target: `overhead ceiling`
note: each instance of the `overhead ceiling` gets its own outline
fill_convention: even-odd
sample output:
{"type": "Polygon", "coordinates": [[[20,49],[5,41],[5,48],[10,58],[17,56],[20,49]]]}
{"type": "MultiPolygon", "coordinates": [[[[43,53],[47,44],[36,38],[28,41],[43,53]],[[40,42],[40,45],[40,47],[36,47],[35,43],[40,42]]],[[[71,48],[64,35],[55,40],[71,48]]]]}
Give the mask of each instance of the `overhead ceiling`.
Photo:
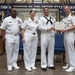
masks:
{"type": "Polygon", "coordinates": [[[14,3],[18,2],[16,3],[20,2],[18,3],[22,2],[20,3],[29,2],[35,1],[33,2],[37,1],[39,2],[40,1],[46,3],[51,2],[49,3],[54,3],[67,2],[68,3],[70,1],[71,3],[75,3],[75,0],[5,0],[0,0],[0,3],[9,2],[14,2],[14,3]]]}

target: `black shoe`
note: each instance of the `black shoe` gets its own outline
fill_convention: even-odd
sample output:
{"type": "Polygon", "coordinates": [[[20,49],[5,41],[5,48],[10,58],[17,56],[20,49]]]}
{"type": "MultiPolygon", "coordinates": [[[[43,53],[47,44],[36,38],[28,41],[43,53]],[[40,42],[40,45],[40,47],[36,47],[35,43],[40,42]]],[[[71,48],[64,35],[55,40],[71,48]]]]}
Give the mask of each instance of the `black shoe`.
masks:
{"type": "Polygon", "coordinates": [[[47,71],[47,68],[40,68],[44,71],[47,71]]]}
{"type": "Polygon", "coordinates": [[[47,67],[50,69],[55,69],[55,67],[53,66],[51,67],[47,67]]]}

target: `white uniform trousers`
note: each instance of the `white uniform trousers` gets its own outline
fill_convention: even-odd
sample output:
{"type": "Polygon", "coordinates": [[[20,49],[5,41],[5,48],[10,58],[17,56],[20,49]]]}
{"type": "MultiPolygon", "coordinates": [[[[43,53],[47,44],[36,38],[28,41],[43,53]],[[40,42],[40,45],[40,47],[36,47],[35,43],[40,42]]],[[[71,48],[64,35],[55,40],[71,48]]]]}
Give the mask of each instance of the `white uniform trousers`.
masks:
{"type": "Polygon", "coordinates": [[[50,36],[50,35],[46,33],[44,34],[45,33],[41,34],[41,68],[46,68],[47,66],[50,67],[50,66],[54,66],[54,59],[53,61],[54,57],[54,48],[55,40],[55,36],[50,36]],[[47,64],[46,55],[46,49],[48,49],[48,62],[47,64]]]}
{"type": "Polygon", "coordinates": [[[35,62],[36,58],[37,48],[38,38],[37,34],[33,35],[31,32],[31,34],[27,33],[25,33],[25,43],[23,43],[24,51],[24,61],[25,67],[26,69],[31,67],[35,66],[35,62]]]}
{"type": "Polygon", "coordinates": [[[7,66],[10,66],[11,65],[12,67],[13,63],[16,63],[18,58],[19,48],[19,35],[13,36],[15,35],[10,34],[6,34],[5,39],[6,37],[6,43],[5,41],[6,48],[7,60],[7,66]]]}
{"type": "Polygon", "coordinates": [[[68,32],[70,33],[65,33],[64,36],[64,42],[66,55],[66,61],[68,65],[74,67],[75,69],[75,55],[74,42],[74,33],[72,32],[68,32]]]}

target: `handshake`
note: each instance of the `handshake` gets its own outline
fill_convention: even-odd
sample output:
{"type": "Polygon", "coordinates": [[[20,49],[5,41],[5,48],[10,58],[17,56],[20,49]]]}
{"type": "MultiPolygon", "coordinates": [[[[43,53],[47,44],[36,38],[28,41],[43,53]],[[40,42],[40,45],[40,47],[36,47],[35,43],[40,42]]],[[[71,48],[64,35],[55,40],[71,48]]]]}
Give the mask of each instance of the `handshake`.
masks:
{"type": "Polygon", "coordinates": [[[56,32],[62,33],[68,30],[65,28],[65,24],[62,22],[56,22],[54,26],[55,27],[50,27],[48,30],[48,31],[53,30],[58,31],[56,32]]]}

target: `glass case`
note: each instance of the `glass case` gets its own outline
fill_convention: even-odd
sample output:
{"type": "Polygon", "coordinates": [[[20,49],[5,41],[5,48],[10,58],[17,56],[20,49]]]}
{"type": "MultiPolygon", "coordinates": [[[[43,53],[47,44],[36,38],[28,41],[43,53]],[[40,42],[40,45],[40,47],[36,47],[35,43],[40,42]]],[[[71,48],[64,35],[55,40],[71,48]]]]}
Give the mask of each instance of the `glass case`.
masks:
{"type": "MultiPolygon", "coordinates": [[[[28,8],[24,9],[26,8],[16,8],[17,12],[18,12],[18,16],[21,18],[22,18],[23,21],[29,17],[29,11],[32,9],[28,8]]],[[[56,9],[52,8],[54,9],[49,9],[50,13],[50,15],[54,16],[56,19],[57,20],[59,20],[59,9],[56,9]]],[[[40,18],[43,14],[43,12],[42,8],[36,8],[38,9],[35,8],[31,8],[36,11],[36,15],[35,18],[38,19],[39,19],[39,16],[40,18]]]]}

